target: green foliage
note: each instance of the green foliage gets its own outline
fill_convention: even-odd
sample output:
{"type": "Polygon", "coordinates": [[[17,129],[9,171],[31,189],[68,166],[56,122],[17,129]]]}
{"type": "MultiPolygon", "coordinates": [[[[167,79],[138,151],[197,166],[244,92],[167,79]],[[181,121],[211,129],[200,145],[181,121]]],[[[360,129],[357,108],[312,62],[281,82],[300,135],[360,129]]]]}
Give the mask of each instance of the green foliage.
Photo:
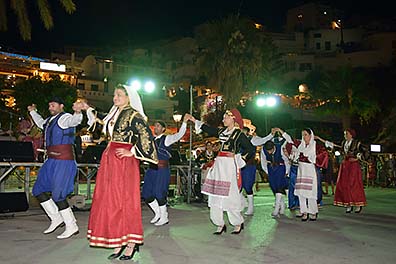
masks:
{"type": "Polygon", "coordinates": [[[343,66],[332,72],[314,71],[311,74],[307,76],[307,82],[312,99],[316,99],[326,103],[317,108],[318,112],[323,114],[334,115],[347,120],[345,126],[351,119],[355,115],[359,117],[361,123],[366,123],[375,116],[375,114],[379,111],[378,96],[375,92],[370,81],[364,71],[347,66],[343,66]]]}
{"type": "Polygon", "coordinates": [[[197,61],[198,68],[201,74],[209,79],[209,85],[217,87],[224,96],[226,100],[228,108],[234,107],[238,104],[242,94],[245,91],[252,91],[256,89],[271,78],[274,74],[273,69],[278,65],[276,59],[276,50],[270,39],[261,31],[257,30],[251,20],[234,15],[231,15],[222,20],[209,22],[197,27],[195,33],[195,38],[198,44],[200,50],[197,61]]]}
{"type": "MultiPolygon", "coordinates": [[[[23,40],[27,41],[31,40],[31,34],[32,28],[29,17],[29,13],[26,0],[9,0],[10,9],[11,8],[15,14],[17,18],[19,31],[23,40]]],[[[48,0],[36,0],[36,2],[40,16],[45,28],[48,30],[52,28],[54,25],[50,7],[48,0]]],[[[8,28],[7,23],[7,0],[0,0],[0,30],[5,32],[8,28]]],[[[68,14],[72,14],[76,9],[76,7],[73,0],[60,0],[62,6],[68,14]]]]}
{"type": "Polygon", "coordinates": [[[48,102],[52,97],[56,96],[62,98],[65,102],[65,111],[71,111],[73,102],[77,99],[77,95],[75,87],[71,86],[67,83],[55,78],[55,79],[48,81],[41,81],[39,77],[35,77],[37,78],[32,78],[17,84],[15,87],[14,96],[16,98],[17,108],[16,110],[21,114],[24,115],[27,113],[27,106],[32,104],[36,104],[39,112],[46,116],[48,113],[48,102]]]}

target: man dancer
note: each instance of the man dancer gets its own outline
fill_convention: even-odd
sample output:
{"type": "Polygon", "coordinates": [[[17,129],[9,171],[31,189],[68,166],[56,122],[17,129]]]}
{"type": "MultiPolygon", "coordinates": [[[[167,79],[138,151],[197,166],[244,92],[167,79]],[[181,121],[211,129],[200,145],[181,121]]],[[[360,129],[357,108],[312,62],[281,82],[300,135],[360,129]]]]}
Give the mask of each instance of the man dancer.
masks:
{"type": "Polygon", "coordinates": [[[272,213],[272,217],[278,217],[284,214],[285,207],[284,196],[286,193],[286,189],[288,184],[286,176],[288,174],[290,167],[288,160],[283,150],[283,145],[286,141],[284,137],[286,133],[282,131],[278,128],[273,128],[270,134],[263,138],[258,137],[256,136],[252,138],[251,143],[255,146],[263,145],[261,156],[261,163],[263,170],[267,173],[269,180],[270,186],[272,191],[275,196],[275,207],[272,213]],[[283,137],[277,136],[279,133],[283,137]]]}
{"type": "MultiPolygon", "coordinates": [[[[253,190],[253,186],[255,182],[256,178],[256,168],[255,155],[248,160],[247,159],[246,165],[245,167],[241,169],[242,181],[242,188],[246,190],[245,191],[247,196],[248,206],[248,208],[244,214],[248,216],[250,216],[254,214],[254,209],[253,190]]],[[[242,131],[248,138],[250,141],[253,137],[249,135],[250,129],[247,127],[243,127],[242,131]]],[[[255,150],[256,152],[256,148],[255,146],[255,150]]]]}
{"type": "Polygon", "coordinates": [[[183,123],[179,131],[175,134],[169,135],[165,135],[166,125],[164,121],[158,121],[154,123],[155,144],[157,149],[158,159],[158,165],[150,165],[150,167],[145,174],[142,195],[145,201],[153,211],[155,215],[149,222],[157,226],[168,225],[167,198],[170,180],[170,173],[169,160],[171,157],[171,145],[180,140],[185,135],[187,124],[186,114],[183,120],[183,123]]]}
{"type": "Polygon", "coordinates": [[[56,96],[49,101],[49,107],[50,117],[44,119],[37,113],[35,104],[28,106],[28,110],[34,121],[37,126],[44,130],[46,152],[48,157],[39,171],[37,178],[32,191],[33,195],[39,200],[40,204],[51,220],[51,225],[42,233],[47,234],[51,233],[64,223],[66,226],[65,231],[60,235],[56,237],[59,239],[66,239],[78,233],[78,227],[72,211],[66,199],[69,194],[73,192],[74,188],[74,181],[77,171],[77,166],[74,155],[73,148],[75,129],[76,126],[81,123],[83,117],[81,111],[87,109],[88,105],[86,103],[76,102],[73,105],[74,114],[64,113],[64,101],[56,96]],[[46,192],[51,192],[52,196],[51,199],[46,192]]]}

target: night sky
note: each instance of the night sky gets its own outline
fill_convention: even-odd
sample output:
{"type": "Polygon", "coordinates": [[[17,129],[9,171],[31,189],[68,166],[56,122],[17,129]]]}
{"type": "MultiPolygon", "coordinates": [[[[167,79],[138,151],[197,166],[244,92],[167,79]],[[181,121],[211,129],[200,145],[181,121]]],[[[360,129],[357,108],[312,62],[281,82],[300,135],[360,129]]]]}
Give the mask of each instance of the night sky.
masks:
{"type": "MultiPolygon", "coordinates": [[[[75,0],[77,11],[72,15],[67,15],[60,6],[59,1],[51,1],[55,27],[50,31],[46,31],[38,18],[37,9],[33,4],[29,8],[29,14],[33,24],[32,41],[28,42],[22,41],[16,27],[15,15],[9,11],[9,29],[7,33],[0,32],[0,46],[14,48],[16,52],[40,52],[59,51],[65,45],[105,46],[126,43],[133,46],[138,46],[143,43],[164,38],[183,36],[192,36],[194,27],[209,20],[218,19],[231,13],[235,13],[239,10],[241,15],[250,17],[263,24],[270,30],[280,32],[285,21],[287,8],[296,6],[305,1],[287,0],[202,0],[197,1],[185,0],[120,0],[116,1],[104,0],[75,0]]],[[[395,1],[383,0],[378,0],[369,4],[364,1],[347,1],[338,0],[330,2],[332,6],[345,10],[347,17],[358,15],[373,17],[387,17],[392,16],[396,6],[395,1]]]]}

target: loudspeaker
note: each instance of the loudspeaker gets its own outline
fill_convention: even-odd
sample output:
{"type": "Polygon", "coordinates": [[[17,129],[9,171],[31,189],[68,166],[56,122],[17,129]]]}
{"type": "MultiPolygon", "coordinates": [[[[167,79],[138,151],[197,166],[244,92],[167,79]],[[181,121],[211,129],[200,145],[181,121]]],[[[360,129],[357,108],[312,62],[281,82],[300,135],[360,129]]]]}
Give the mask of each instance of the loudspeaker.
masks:
{"type": "Polygon", "coordinates": [[[3,162],[32,162],[35,160],[34,155],[33,146],[32,142],[28,142],[8,141],[0,141],[0,161],[3,162]]]}
{"type": "Polygon", "coordinates": [[[182,163],[180,152],[178,150],[172,149],[171,152],[171,156],[169,160],[169,164],[172,165],[181,165],[182,163]]]}
{"type": "Polygon", "coordinates": [[[24,192],[0,192],[0,213],[20,212],[28,210],[29,206],[26,195],[24,192]]]}
{"type": "Polygon", "coordinates": [[[101,159],[102,154],[106,147],[106,145],[98,145],[94,146],[88,146],[82,155],[80,163],[94,163],[99,164],[101,159]]]}

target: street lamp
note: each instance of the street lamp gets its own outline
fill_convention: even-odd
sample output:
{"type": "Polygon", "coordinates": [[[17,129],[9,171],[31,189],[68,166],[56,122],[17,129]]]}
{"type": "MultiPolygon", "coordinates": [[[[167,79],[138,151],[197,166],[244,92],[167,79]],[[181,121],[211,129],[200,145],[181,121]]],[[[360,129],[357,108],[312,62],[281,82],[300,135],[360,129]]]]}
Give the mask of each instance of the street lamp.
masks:
{"type": "MultiPolygon", "coordinates": [[[[279,97],[271,95],[267,95],[263,96],[258,96],[256,100],[256,105],[260,108],[265,108],[269,109],[274,107],[278,104],[279,98],[279,97]]],[[[268,116],[267,111],[264,116],[265,118],[265,128],[267,132],[268,130],[268,116]]]]}
{"type": "Polygon", "coordinates": [[[177,132],[179,129],[179,124],[182,118],[182,115],[177,112],[176,111],[173,115],[173,120],[175,121],[177,128],[177,132]]]}
{"type": "MultiPolygon", "coordinates": [[[[182,115],[176,111],[175,111],[173,115],[173,120],[175,121],[177,129],[177,133],[179,130],[179,124],[182,118],[182,115]]],[[[180,149],[180,139],[178,142],[178,152],[180,149]]]]}
{"type": "Polygon", "coordinates": [[[142,81],[136,78],[134,78],[129,81],[128,80],[129,85],[137,91],[140,91],[143,86],[143,88],[144,92],[149,94],[155,91],[155,84],[153,81],[149,80],[142,81]]]}

